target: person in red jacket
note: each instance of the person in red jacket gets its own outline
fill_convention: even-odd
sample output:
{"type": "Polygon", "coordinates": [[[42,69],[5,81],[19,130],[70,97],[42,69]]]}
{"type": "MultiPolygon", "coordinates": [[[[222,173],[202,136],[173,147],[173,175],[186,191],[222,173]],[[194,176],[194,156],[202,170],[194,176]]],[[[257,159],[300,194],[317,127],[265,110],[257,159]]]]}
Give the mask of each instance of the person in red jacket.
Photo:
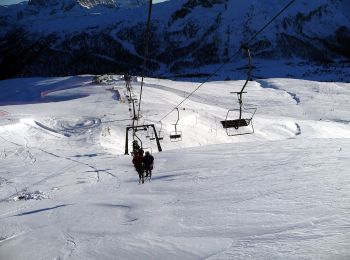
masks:
{"type": "Polygon", "coordinates": [[[134,165],[135,169],[139,175],[139,183],[144,183],[144,173],[143,156],[143,151],[142,149],[140,150],[134,154],[134,156],[132,162],[134,165]]]}

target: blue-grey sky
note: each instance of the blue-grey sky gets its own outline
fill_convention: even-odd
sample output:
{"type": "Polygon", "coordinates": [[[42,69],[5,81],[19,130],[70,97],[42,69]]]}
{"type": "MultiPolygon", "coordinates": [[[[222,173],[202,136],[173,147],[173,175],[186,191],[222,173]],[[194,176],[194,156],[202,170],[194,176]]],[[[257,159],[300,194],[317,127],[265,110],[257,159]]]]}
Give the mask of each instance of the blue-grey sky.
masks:
{"type": "MultiPolygon", "coordinates": [[[[23,1],[25,0],[0,0],[0,5],[6,5],[18,3],[23,1]]],[[[168,1],[166,0],[153,0],[154,3],[162,2],[164,1],[168,1]]]]}

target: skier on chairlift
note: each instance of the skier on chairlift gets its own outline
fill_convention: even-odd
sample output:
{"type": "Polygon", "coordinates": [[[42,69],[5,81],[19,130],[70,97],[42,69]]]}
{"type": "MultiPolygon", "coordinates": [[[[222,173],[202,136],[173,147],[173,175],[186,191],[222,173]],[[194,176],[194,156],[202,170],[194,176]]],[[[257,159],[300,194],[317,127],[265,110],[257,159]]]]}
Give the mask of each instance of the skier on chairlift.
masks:
{"type": "Polygon", "coordinates": [[[137,172],[139,176],[139,183],[144,183],[144,172],[143,155],[144,151],[141,149],[139,150],[134,152],[133,157],[132,163],[134,164],[135,169],[137,172]]]}
{"type": "Polygon", "coordinates": [[[143,156],[143,161],[144,167],[146,174],[145,178],[149,177],[150,180],[152,176],[152,174],[154,158],[150,153],[149,151],[146,151],[144,158],[143,156]]]}
{"type": "Polygon", "coordinates": [[[138,140],[135,140],[132,142],[133,154],[139,153],[137,152],[140,151],[141,148],[140,147],[137,141],[138,140]]]}

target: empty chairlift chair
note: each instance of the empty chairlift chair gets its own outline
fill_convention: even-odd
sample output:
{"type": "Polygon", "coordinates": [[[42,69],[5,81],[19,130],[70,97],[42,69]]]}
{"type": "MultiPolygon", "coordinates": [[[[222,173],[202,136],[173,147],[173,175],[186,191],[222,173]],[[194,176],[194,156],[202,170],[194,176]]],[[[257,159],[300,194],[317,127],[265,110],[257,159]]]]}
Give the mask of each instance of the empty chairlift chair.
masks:
{"type": "Polygon", "coordinates": [[[173,124],[175,129],[176,130],[171,132],[169,138],[170,136],[170,141],[175,142],[182,141],[182,131],[180,131],[177,129],[177,125],[179,120],[179,110],[180,109],[176,108],[178,117],[177,116],[177,120],[175,124],[173,124]]]}
{"type": "Polygon", "coordinates": [[[235,109],[229,109],[226,116],[225,120],[221,121],[221,123],[227,134],[229,136],[252,134],[254,133],[253,118],[257,109],[257,108],[253,107],[249,108],[245,108],[243,105],[243,94],[248,92],[243,92],[248,83],[251,77],[251,57],[250,52],[248,48],[242,46],[242,49],[246,51],[248,56],[249,61],[248,68],[247,78],[240,92],[231,92],[231,94],[237,94],[239,108],[235,109]]]}
{"type": "Polygon", "coordinates": [[[254,134],[253,118],[257,109],[257,108],[253,107],[249,108],[244,108],[243,106],[241,94],[246,92],[239,92],[237,93],[238,97],[239,107],[238,109],[229,109],[226,116],[225,120],[221,121],[221,123],[224,129],[225,129],[228,136],[244,135],[249,134],[254,134]]]}

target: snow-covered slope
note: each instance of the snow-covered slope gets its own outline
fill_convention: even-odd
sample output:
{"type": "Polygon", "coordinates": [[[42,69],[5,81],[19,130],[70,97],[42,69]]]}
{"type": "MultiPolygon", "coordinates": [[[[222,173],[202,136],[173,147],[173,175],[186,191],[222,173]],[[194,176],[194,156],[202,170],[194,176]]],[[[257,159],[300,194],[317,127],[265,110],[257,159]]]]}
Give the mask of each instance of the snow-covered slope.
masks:
{"type": "MultiPolygon", "coordinates": [[[[116,75],[110,85],[95,85],[90,75],[77,77],[17,79],[0,81],[0,87],[7,96],[0,95],[0,104],[8,103],[0,108],[0,259],[253,259],[348,259],[350,255],[349,245],[350,183],[349,169],[350,137],[350,83],[333,83],[277,78],[250,82],[247,88],[246,105],[259,107],[254,121],[255,135],[228,137],[218,122],[225,117],[227,109],[237,105],[229,92],[240,90],[243,81],[212,82],[204,86],[181,107],[179,129],[183,134],[183,142],[173,143],[168,137],[176,120],[176,112],[163,120],[163,153],[156,153],[154,142],[146,138],[146,132],[138,134],[148,150],[153,150],[155,165],[152,181],[139,186],[130,156],[124,156],[125,129],[130,119],[124,84],[116,75]],[[120,92],[120,97],[109,91],[112,87],[120,92]]],[[[142,112],[145,123],[155,123],[198,84],[190,82],[179,82],[147,78],[144,90],[142,112]]],[[[135,94],[139,92],[139,83],[133,83],[135,94]]]]}
{"type": "MultiPolygon", "coordinates": [[[[72,0],[43,2],[35,0],[31,5],[21,4],[1,7],[0,26],[0,53],[3,57],[0,61],[0,68],[3,74],[2,78],[27,75],[35,76],[72,75],[87,73],[123,72],[128,71],[139,74],[144,48],[144,36],[147,6],[138,1],[141,7],[129,9],[121,8],[109,8],[113,2],[112,6],[121,5],[120,1],[82,1],[72,0]],[[12,62],[18,59],[22,62],[12,62]]],[[[285,5],[287,1],[266,1],[250,0],[246,1],[226,0],[199,0],[193,1],[174,0],[154,5],[152,19],[152,34],[150,46],[150,59],[148,63],[148,75],[169,75],[189,73],[200,73],[203,66],[220,63],[228,60],[239,47],[241,43],[246,41],[265,24],[285,5]]],[[[347,0],[312,0],[308,1],[297,1],[270,25],[250,46],[254,57],[265,60],[287,59],[297,63],[301,61],[329,65],[332,61],[339,67],[348,66],[350,37],[350,16],[347,0]]],[[[233,64],[243,57],[239,56],[232,60],[233,64]]]]}

